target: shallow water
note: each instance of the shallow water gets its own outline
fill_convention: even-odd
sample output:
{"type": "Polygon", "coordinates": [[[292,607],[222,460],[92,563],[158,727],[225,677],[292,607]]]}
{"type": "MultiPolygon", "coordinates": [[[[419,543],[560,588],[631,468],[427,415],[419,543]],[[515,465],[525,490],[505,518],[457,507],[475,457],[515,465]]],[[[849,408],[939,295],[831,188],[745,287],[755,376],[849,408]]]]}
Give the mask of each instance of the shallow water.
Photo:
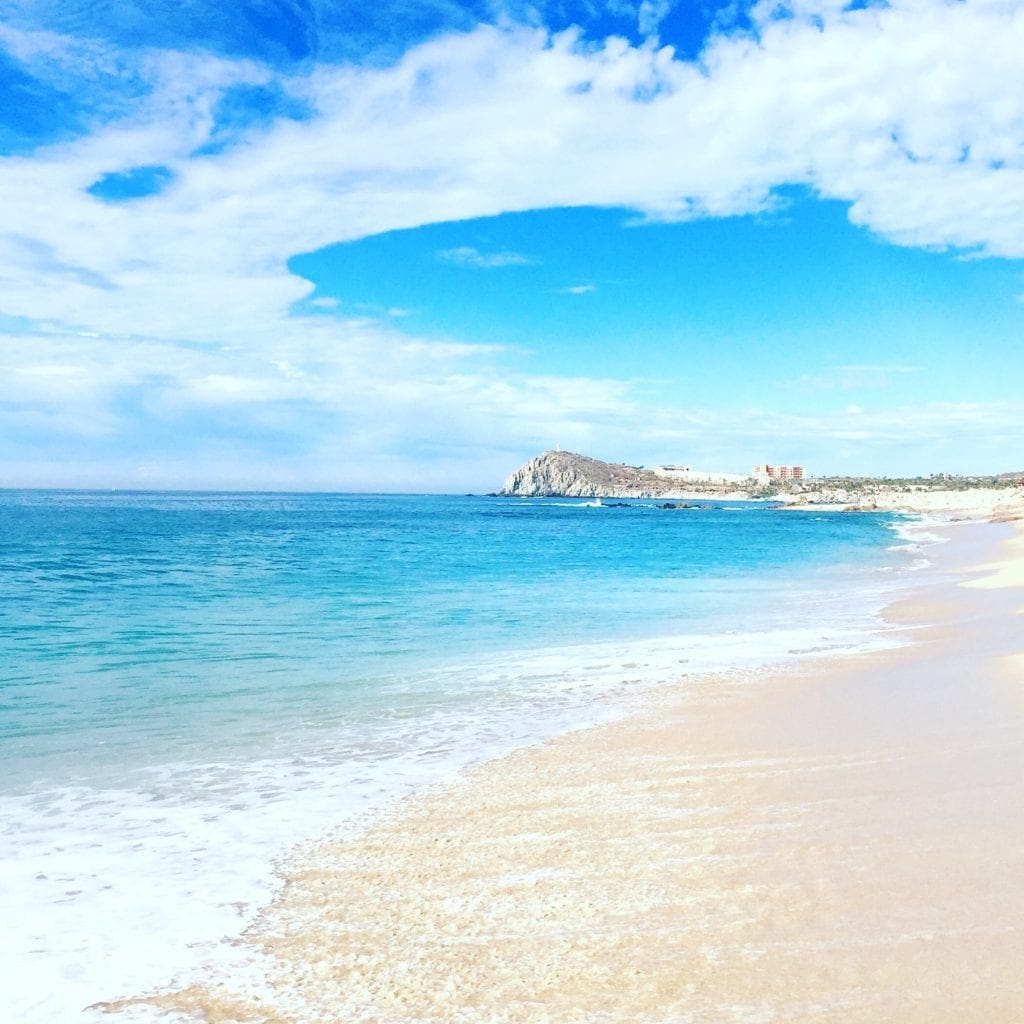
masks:
{"type": "Polygon", "coordinates": [[[724,668],[752,668],[791,657],[878,644],[876,612],[923,562],[921,545],[902,536],[896,517],[785,512],[754,504],[675,511],[639,500],[622,507],[580,502],[463,497],[7,492],[0,495],[0,638],[4,664],[0,708],[2,886],[9,925],[0,936],[0,953],[16,981],[0,995],[5,1018],[28,1023],[87,1018],[86,1004],[152,986],[218,956],[217,939],[238,930],[273,890],[273,860],[298,842],[484,757],[617,714],[653,683],[724,668]]]}

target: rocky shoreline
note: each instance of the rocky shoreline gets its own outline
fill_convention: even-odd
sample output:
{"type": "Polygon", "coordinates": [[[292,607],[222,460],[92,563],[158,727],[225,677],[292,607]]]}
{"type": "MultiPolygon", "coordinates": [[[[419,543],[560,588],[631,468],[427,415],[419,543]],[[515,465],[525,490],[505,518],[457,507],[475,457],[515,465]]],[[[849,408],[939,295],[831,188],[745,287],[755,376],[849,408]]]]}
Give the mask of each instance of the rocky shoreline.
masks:
{"type": "Polygon", "coordinates": [[[681,488],[680,483],[645,468],[605,462],[573,452],[550,451],[540,454],[509,475],[499,495],[506,497],[549,497],[619,499],[662,499],[668,501],[754,500],[768,497],[786,509],[826,511],[893,511],[921,514],[941,514],[956,518],[1014,520],[1024,517],[1024,488],[1008,482],[996,487],[962,484],[956,487],[916,483],[910,484],[881,480],[859,480],[854,487],[812,482],[788,482],[787,490],[766,496],[763,486],[752,479],[748,488],[712,483],[681,488]]]}

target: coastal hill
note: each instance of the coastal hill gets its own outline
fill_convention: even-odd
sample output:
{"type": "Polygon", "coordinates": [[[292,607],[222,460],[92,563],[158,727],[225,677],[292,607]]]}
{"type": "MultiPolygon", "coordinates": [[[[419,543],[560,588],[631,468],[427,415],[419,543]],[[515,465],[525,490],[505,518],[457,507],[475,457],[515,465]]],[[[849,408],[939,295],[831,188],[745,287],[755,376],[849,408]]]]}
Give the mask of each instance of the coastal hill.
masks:
{"type": "Polygon", "coordinates": [[[692,482],[687,486],[680,481],[648,470],[619,463],[608,463],[573,452],[547,451],[530,460],[507,478],[500,495],[511,497],[642,498],[733,500],[755,498],[774,500],[786,508],[837,511],[896,511],[914,513],[939,513],[961,518],[991,518],[1011,520],[1024,517],[1024,475],[1012,473],[978,477],[951,477],[946,475],[923,478],[892,479],[835,477],[765,483],[749,481],[746,489],[739,485],[692,482]]]}
{"type": "Polygon", "coordinates": [[[528,497],[600,497],[623,498],[690,497],[697,495],[721,496],[725,491],[743,497],[747,494],[723,486],[703,485],[698,490],[682,488],[679,481],[661,476],[652,471],[617,463],[607,463],[577,453],[558,451],[547,451],[535,457],[508,477],[500,494],[505,496],[528,497]]]}

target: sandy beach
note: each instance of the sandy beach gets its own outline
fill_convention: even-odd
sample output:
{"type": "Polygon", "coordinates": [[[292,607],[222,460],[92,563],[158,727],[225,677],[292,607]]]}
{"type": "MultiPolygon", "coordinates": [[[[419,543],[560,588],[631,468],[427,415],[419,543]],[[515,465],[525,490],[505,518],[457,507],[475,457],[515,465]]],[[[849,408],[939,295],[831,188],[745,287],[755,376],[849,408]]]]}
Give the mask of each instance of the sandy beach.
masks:
{"type": "Polygon", "coordinates": [[[642,714],[514,753],[408,803],[356,840],[323,843],[305,855],[242,942],[241,953],[260,958],[270,993],[256,997],[235,977],[111,1006],[113,1010],[141,1002],[219,1022],[631,1022],[1006,1023],[1024,1021],[1024,638],[1021,633],[1024,534],[1003,523],[950,526],[950,543],[935,548],[941,569],[921,591],[887,611],[905,646],[841,660],[809,660],[790,670],[703,680],[660,693],[642,714]]]}
{"type": "Polygon", "coordinates": [[[779,496],[785,507],[794,510],[837,511],[861,510],[886,511],[931,515],[940,514],[956,520],[986,519],[1012,522],[1024,515],[1024,491],[1019,487],[990,488],[974,487],[958,490],[918,487],[896,487],[877,482],[858,493],[838,488],[825,488],[815,491],[779,496]]]}

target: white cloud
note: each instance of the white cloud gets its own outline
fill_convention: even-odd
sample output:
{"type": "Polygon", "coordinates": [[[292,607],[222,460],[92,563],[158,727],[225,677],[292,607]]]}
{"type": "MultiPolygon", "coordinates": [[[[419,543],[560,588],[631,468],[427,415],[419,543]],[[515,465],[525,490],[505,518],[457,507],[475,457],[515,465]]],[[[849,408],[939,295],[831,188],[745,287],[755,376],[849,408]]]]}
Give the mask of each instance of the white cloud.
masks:
{"type": "MultiPolygon", "coordinates": [[[[572,382],[545,382],[509,372],[493,351],[437,349],[374,322],[288,315],[313,286],[286,271],[291,255],[389,230],[548,206],[629,206],[648,218],[676,219],[767,210],[778,186],[797,184],[851,204],[851,219],[900,244],[964,249],[1024,258],[1024,12],[1011,0],[896,0],[889,7],[845,12],[839,2],[791,3],[787,20],[758,13],[760,39],[738,36],[715,39],[696,64],[676,60],[671,50],[610,39],[602,47],[582,46],[572,33],[486,28],[433,40],[388,68],[324,67],[281,83],[317,112],[309,122],[281,122],[214,156],[191,155],[210,137],[216,100],[231,84],[268,82],[273,74],[254,62],[173,53],[107,54],[146,85],[130,114],[82,139],[0,161],[4,230],[0,242],[0,309],[4,314],[96,334],[96,338],[4,339],[5,382],[20,417],[48,416],[68,429],[117,431],[117,395],[137,387],[158,415],[196,406],[232,409],[299,402],[334,418],[326,435],[384,450],[415,434],[511,449],[535,441],[614,438],[618,417],[627,436],[645,419],[627,382],[572,382]],[[168,166],[176,179],[162,194],[127,204],[102,203],[85,192],[101,175],[142,165],[168,166]]],[[[28,61],[88,65],[78,48],[58,38],[6,33],[5,42],[28,61]]],[[[909,368],[844,366],[807,380],[809,388],[876,387],[909,368]]],[[[448,251],[447,259],[472,267],[522,266],[529,258],[512,252],[485,253],[468,246],[448,251]]],[[[862,414],[856,428],[874,438],[892,437],[896,427],[879,414],[862,414]]],[[[925,436],[939,422],[947,433],[957,420],[921,414],[909,422],[925,436]]]]}
{"type": "Polygon", "coordinates": [[[661,22],[671,10],[670,0],[642,0],[638,10],[638,30],[642,36],[656,35],[661,22]]]}
{"type": "MultiPolygon", "coordinates": [[[[0,309],[15,315],[55,318],[105,331],[146,330],[166,337],[220,338],[227,322],[241,339],[281,316],[310,286],[284,270],[290,255],[396,228],[557,205],[630,205],[650,216],[674,218],[765,209],[777,185],[800,183],[852,203],[852,219],[905,244],[976,247],[995,254],[1024,256],[1024,20],[1015,4],[988,1],[963,6],[917,0],[887,8],[826,15],[823,31],[805,17],[763,24],[761,40],[722,38],[709,47],[700,66],[675,60],[669,49],[634,48],[612,39],[601,49],[580,48],[572,35],[486,28],[421,45],[391,69],[323,68],[286,84],[319,112],[310,123],[284,122],[217,156],[189,158],[211,130],[210,110],[226,85],[269,74],[250,63],[169,54],[146,58],[155,89],[133,115],[78,142],[0,162],[0,183],[8,240],[0,254],[0,309]],[[143,164],[167,164],[178,177],[164,194],[122,206],[101,203],[83,191],[103,173],[143,164]],[[13,237],[31,240],[52,257],[49,264],[29,260],[13,237]],[[81,275],[116,286],[117,303],[81,275]]],[[[466,246],[466,264],[504,265],[524,259],[518,254],[481,254],[466,246]]]]}
{"type": "Polygon", "coordinates": [[[787,383],[788,387],[812,391],[842,390],[841,391],[880,389],[888,387],[894,380],[920,372],[920,367],[901,364],[844,364],[824,368],[817,372],[803,375],[787,383]]]}
{"type": "Polygon", "coordinates": [[[500,373],[493,361],[502,350],[451,343],[416,342],[367,322],[349,321],[323,327],[317,322],[300,324],[281,340],[276,357],[212,346],[189,347],[149,338],[123,338],[114,359],[109,340],[49,333],[11,337],[0,349],[0,454],[0,469],[24,482],[117,485],[152,483],[132,462],[79,466],[80,456],[45,460],[18,438],[72,436],[100,441],[140,431],[164,431],[166,444],[146,457],[147,472],[168,471],[167,484],[265,486],[400,486],[404,466],[407,486],[491,489],[521,458],[557,443],[614,460],[703,459],[714,468],[741,470],[765,457],[802,462],[833,472],[866,472],[883,453],[893,471],[1012,469],[1006,453],[1024,448],[1024,404],[930,403],[872,412],[851,405],[817,415],[796,415],[762,407],[730,412],[693,406],[681,411],[642,382],[500,373]],[[250,438],[267,430],[288,444],[287,464],[260,465],[258,447],[250,438]],[[190,444],[200,444],[205,457],[190,466],[181,453],[190,444]],[[129,421],[118,411],[129,396],[142,396],[129,421]],[[420,457],[403,454],[410,436],[420,439],[420,457]],[[340,328],[347,344],[336,344],[340,328]]]}
{"type": "Polygon", "coordinates": [[[596,285],[589,283],[562,288],[560,293],[578,296],[596,292],[596,285]]]}
{"type": "MultiPolygon", "coordinates": [[[[421,47],[389,71],[321,70],[305,85],[322,116],[310,125],[285,124],[243,151],[198,161],[184,159],[200,138],[193,130],[227,76],[190,71],[193,115],[174,120],[178,103],[155,99],[156,136],[146,124],[123,125],[77,145],[5,167],[1,181],[31,206],[58,195],[67,220],[98,230],[114,251],[68,253],[63,262],[139,286],[119,265],[139,257],[148,237],[170,242],[174,224],[181,234],[164,260],[152,249],[148,260],[171,263],[179,253],[238,272],[255,288],[264,274],[281,275],[283,260],[296,251],[393,227],[558,203],[626,203],[673,217],[761,208],[772,185],[802,180],[855,201],[854,216],[883,230],[931,244],[1013,245],[1024,252],[1016,225],[1011,238],[987,208],[1021,205],[1019,139],[1024,107],[1009,85],[1022,77],[1010,39],[984,62],[1004,65],[997,76],[986,72],[987,95],[978,97],[977,59],[967,60],[962,45],[922,23],[910,39],[906,12],[886,14],[902,32],[871,31],[879,12],[862,12],[823,34],[789,22],[766,27],[763,45],[723,40],[706,56],[710,76],[659,53],[611,44],[596,53],[578,53],[565,35],[548,50],[540,33],[486,30],[421,47]],[[77,193],[102,172],[142,162],[171,162],[181,179],[169,196],[113,210],[77,193]],[[907,98],[901,78],[924,62],[922,50],[947,67],[960,89],[932,87],[934,102],[923,105],[918,81],[907,98]],[[997,170],[958,161],[964,146],[1001,153],[1019,164],[997,170]],[[637,103],[632,92],[653,80],[670,89],[654,103],[637,103]],[[949,192],[937,208],[913,186],[949,192]],[[581,80],[593,86],[586,95],[570,91],[581,80]],[[197,243],[218,240],[205,258],[197,243]],[[986,146],[977,136],[1003,128],[986,146]],[[361,139],[356,148],[337,145],[350,136],[361,139]],[[1013,54],[1014,68],[1006,67],[1000,53],[1013,54]],[[866,45],[847,51],[850,35],[866,45]],[[424,75],[432,88],[413,91],[424,75]],[[880,49],[895,59],[883,68],[880,49]],[[1005,125],[991,125],[990,107],[1005,125]]],[[[527,259],[515,253],[484,254],[465,246],[448,252],[447,258],[475,266],[508,266],[527,259]]],[[[50,243],[55,253],[80,247],[54,229],[50,243]]],[[[267,297],[280,303],[302,288],[298,282],[267,297]]],[[[952,8],[925,4],[940,21],[955,19],[952,8]]],[[[967,27],[999,16],[959,16],[967,27]]]]}
{"type": "Polygon", "coordinates": [[[535,262],[528,257],[522,254],[507,251],[488,253],[483,253],[469,245],[439,251],[436,256],[443,261],[461,266],[482,269],[488,269],[528,265],[535,262]]]}
{"type": "Polygon", "coordinates": [[[1018,468],[1011,453],[1024,446],[1024,403],[926,402],[876,410],[851,407],[813,415],[787,413],[765,408],[749,408],[739,413],[691,409],[685,417],[663,406],[647,409],[642,421],[628,428],[637,432],[632,438],[624,428],[618,436],[621,458],[642,460],[656,453],[668,461],[684,457],[716,468],[744,470],[734,454],[739,451],[749,453],[749,464],[767,459],[811,465],[820,473],[853,474],[878,472],[878,460],[883,457],[887,471],[894,475],[947,470],[953,472],[1002,472],[1018,468]],[[725,463],[703,454],[717,451],[727,452],[725,463]]]}

